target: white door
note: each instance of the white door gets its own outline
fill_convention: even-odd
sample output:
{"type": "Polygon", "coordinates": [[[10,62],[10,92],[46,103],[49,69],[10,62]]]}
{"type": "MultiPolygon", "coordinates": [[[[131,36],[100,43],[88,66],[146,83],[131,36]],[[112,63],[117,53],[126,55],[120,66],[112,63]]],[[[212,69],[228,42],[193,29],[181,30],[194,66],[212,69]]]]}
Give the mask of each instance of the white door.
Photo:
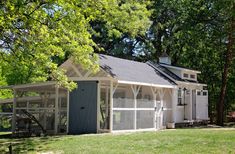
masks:
{"type": "Polygon", "coordinates": [[[208,91],[206,90],[196,90],[196,119],[199,120],[208,120],[208,91]]]}

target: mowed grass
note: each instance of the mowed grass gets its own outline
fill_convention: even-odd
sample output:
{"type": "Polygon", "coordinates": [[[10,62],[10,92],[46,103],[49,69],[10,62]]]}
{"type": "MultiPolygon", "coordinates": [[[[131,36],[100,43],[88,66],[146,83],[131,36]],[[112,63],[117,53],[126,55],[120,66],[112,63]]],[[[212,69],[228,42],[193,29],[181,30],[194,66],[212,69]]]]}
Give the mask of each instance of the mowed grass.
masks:
{"type": "Polygon", "coordinates": [[[60,136],[36,137],[20,139],[14,139],[4,138],[0,139],[0,153],[4,153],[8,152],[8,145],[12,142],[14,153],[37,153],[44,152],[72,154],[83,153],[92,154],[103,153],[107,154],[113,153],[124,154],[128,153],[132,154],[137,153],[143,154],[158,153],[180,153],[217,153],[219,154],[224,153],[228,153],[235,154],[235,129],[178,129],[176,130],[168,130],[153,132],[139,132],[135,133],[115,134],[82,135],[68,135],[60,136]]]}
{"type": "Polygon", "coordinates": [[[3,135],[11,134],[11,132],[0,132],[0,138],[2,134],[3,135]]]}

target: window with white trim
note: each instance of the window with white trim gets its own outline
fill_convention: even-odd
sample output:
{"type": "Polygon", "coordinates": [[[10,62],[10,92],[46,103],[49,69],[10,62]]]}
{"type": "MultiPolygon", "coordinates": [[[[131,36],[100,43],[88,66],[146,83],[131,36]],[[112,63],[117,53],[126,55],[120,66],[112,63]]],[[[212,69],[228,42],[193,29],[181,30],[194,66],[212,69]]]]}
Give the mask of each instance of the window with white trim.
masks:
{"type": "Polygon", "coordinates": [[[207,92],[205,91],[203,91],[203,96],[207,96],[207,92]]]}
{"type": "Polygon", "coordinates": [[[196,75],[195,77],[195,74],[190,74],[190,78],[193,79],[195,79],[196,75]]]}
{"type": "Polygon", "coordinates": [[[184,78],[188,78],[189,76],[189,74],[184,73],[183,76],[184,78]]]}

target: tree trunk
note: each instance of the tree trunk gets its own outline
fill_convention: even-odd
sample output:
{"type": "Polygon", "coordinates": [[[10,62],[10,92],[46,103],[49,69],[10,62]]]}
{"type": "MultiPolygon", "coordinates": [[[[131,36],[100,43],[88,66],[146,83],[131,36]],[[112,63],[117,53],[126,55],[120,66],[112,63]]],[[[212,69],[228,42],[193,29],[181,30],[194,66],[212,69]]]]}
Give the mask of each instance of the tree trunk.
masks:
{"type": "MultiPolygon", "coordinates": [[[[219,102],[218,100],[217,107],[217,125],[223,126],[224,116],[224,103],[225,99],[226,91],[228,76],[229,69],[232,62],[233,56],[233,47],[234,39],[233,37],[235,21],[234,23],[234,17],[232,17],[231,22],[231,24],[228,33],[228,40],[227,49],[225,55],[225,62],[222,77],[222,84],[221,88],[219,102]]],[[[234,6],[233,4],[233,8],[234,10],[234,6]]]]}

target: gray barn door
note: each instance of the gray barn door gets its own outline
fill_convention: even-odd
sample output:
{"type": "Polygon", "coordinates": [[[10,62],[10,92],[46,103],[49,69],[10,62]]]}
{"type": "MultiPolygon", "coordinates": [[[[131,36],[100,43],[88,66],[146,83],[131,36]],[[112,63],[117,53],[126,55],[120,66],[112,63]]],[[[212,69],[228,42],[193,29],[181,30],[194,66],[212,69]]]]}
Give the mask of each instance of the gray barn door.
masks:
{"type": "Polygon", "coordinates": [[[76,83],[78,84],[78,85],[77,89],[73,90],[70,94],[69,111],[69,134],[77,134],[92,133],[96,133],[97,131],[97,81],[80,81],[76,83]]]}

